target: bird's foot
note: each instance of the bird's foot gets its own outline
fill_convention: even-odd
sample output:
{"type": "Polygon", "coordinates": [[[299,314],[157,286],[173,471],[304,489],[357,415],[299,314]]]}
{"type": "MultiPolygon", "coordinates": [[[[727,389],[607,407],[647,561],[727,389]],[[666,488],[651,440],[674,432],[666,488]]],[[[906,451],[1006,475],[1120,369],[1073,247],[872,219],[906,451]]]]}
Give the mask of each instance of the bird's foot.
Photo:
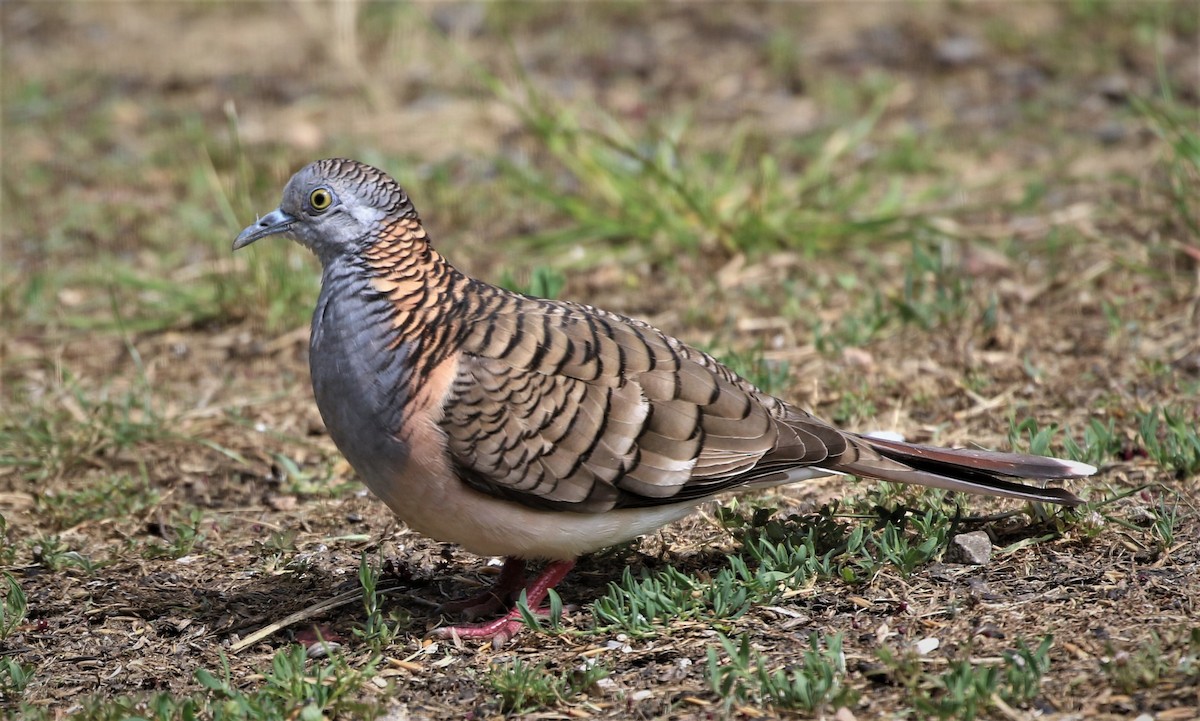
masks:
{"type": "Polygon", "coordinates": [[[498,576],[491,586],[481,592],[459,600],[446,602],[437,608],[437,613],[445,616],[458,615],[469,621],[485,617],[508,609],[525,584],[525,561],[521,559],[507,558],[498,576]]]}
{"type": "MultiPolygon", "coordinates": [[[[433,630],[429,635],[432,637],[450,640],[469,639],[478,639],[491,640],[493,648],[498,649],[507,644],[524,626],[523,618],[518,609],[513,609],[501,618],[486,623],[441,627],[433,630]]],[[[542,609],[536,612],[539,615],[549,615],[548,610],[542,609]]]]}
{"type": "MultiPolygon", "coordinates": [[[[514,608],[500,618],[486,623],[443,627],[432,630],[429,636],[445,639],[491,639],[494,648],[500,648],[513,638],[524,625],[520,608],[514,608]]],[[[527,606],[537,615],[549,616],[549,610],[539,607],[550,591],[575,565],[575,561],[553,561],[524,589],[527,606]]],[[[499,594],[493,593],[502,582],[506,582],[510,563],[519,564],[512,573],[519,577],[523,576],[524,563],[510,558],[502,569],[500,578],[487,595],[497,599],[499,594]]],[[[481,603],[467,606],[464,610],[469,613],[482,605],[487,605],[491,602],[485,598],[481,603]]]]}

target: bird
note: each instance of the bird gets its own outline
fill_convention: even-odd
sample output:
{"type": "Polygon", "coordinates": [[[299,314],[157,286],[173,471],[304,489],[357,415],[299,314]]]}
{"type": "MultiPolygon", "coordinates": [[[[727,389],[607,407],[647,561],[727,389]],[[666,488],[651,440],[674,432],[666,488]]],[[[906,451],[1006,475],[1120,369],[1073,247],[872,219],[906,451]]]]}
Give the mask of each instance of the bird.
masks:
{"type": "Polygon", "coordinates": [[[1085,463],[1023,454],[937,447],[842,431],[797,406],[763,391],[711,356],[642,321],[577,302],[537,298],[497,287],[459,271],[436,250],[407,192],[387,172],[351,159],[331,158],[309,163],[288,180],[279,206],[240,232],[233,244],[234,252],[269,236],[284,236],[311,250],[321,263],[321,285],[312,318],[309,355],[313,396],[329,435],[361,480],[412,530],[483,556],[506,558],[491,589],[443,608],[474,621],[491,614],[491,621],[437,627],[433,636],[507,643],[524,625],[514,600],[520,592],[535,612],[584,554],[635,539],[692,513],[699,504],[725,491],[776,486],[837,473],[992,496],[1073,506],[1084,502],[1070,491],[1043,482],[1087,477],[1098,469],[1085,463]],[[529,562],[545,562],[538,574],[527,575],[529,562]]]}

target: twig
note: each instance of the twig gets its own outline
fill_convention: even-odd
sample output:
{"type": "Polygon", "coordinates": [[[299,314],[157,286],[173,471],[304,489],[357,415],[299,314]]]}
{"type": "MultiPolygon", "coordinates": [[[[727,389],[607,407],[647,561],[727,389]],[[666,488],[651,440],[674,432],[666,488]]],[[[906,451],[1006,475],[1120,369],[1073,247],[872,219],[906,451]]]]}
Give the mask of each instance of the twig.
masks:
{"type": "MultiPolygon", "coordinates": [[[[357,589],[320,602],[299,611],[293,613],[254,632],[230,646],[230,652],[235,654],[282,629],[361,599],[363,590],[357,589]]],[[[400,590],[399,587],[377,590],[382,594],[400,590]]],[[[423,599],[412,599],[422,601],[423,599]]]]}

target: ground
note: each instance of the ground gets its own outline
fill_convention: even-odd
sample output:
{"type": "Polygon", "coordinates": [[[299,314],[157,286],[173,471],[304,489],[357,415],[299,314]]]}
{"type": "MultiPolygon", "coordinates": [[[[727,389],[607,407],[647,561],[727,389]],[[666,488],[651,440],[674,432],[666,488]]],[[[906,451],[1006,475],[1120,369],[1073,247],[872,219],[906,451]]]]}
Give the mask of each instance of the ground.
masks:
{"type": "Polygon", "coordinates": [[[1200,712],[1198,497],[1200,393],[1200,16],[1194,3],[1073,2],[782,5],[4,2],[0,391],[0,708],[15,718],[488,718],[509,715],[627,718],[1195,718],[1200,712]],[[584,301],[636,316],[721,357],[759,384],[853,430],[895,429],[915,441],[1047,452],[1097,464],[1098,475],[1069,485],[1089,503],[1073,512],[833,478],[717,502],[652,537],[584,559],[559,590],[568,608],[559,628],[528,629],[505,647],[427,641],[440,602],[475,591],[497,570],[492,560],[410,533],[361,487],[330,441],[310,396],[306,323],[317,289],[316,261],[280,240],[230,254],[236,232],[273,207],[291,172],[329,154],[356,157],[389,169],[409,190],[438,248],[464,271],[512,287],[584,301]],[[982,566],[955,559],[952,536],[983,530],[994,552],[982,566]]]}

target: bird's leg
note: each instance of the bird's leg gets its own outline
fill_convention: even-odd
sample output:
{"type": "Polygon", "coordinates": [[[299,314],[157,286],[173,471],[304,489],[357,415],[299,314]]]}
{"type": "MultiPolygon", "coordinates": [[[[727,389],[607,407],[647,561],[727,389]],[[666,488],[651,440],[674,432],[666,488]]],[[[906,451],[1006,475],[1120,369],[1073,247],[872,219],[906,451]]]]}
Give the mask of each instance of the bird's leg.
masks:
{"type": "Polygon", "coordinates": [[[460,614],[469,621],[495,613],[501,610],[506,610],[526,583],[525,570],[525,560],[516,558],[506,558],[498,576],[491,586],[477,594],[458,600],[445,603],[438,607],[437,612],[444,615],[460,614]]]}
{"type": "MultiPolygon", "coordinates": [[[[430,635],[440,638],[465,638],[492,639],[494,647],[503,646],[524,626],[519,608],[513,608],[504,616],[493,621],[481,624],[443,627],[433,630],[430,635]]],[[[525,589],[527,606],[535,613],[546,613],[540,606],[550,590],[558,584],[575,565],[575,560],[569,561],[552,561],[542,571],[525,589]]]]}

